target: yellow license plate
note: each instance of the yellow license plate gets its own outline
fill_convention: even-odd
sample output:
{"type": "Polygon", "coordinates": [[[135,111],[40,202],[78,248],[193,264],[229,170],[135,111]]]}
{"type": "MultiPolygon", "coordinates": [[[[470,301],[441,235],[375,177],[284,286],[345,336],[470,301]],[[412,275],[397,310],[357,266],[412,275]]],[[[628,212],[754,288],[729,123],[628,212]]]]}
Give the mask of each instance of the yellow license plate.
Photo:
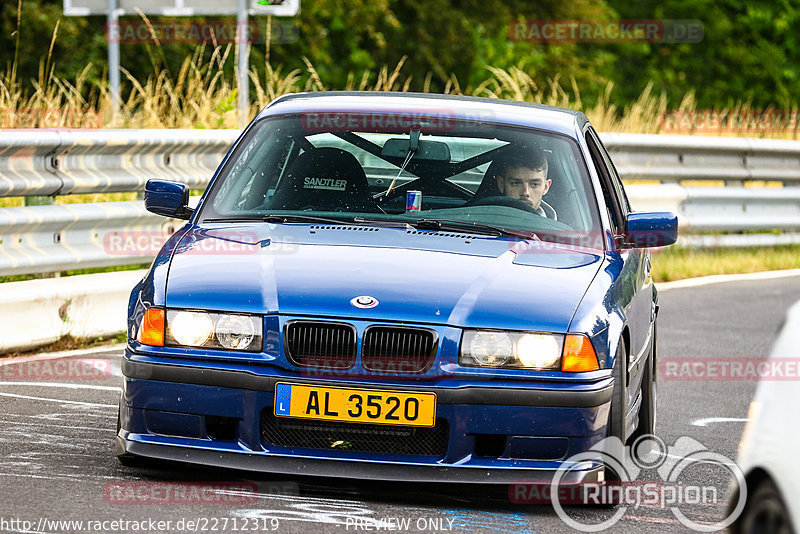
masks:
{"type": "Polygon", "coordinates": [[[275,391],[275,416],[362,423],[430,427],[435,425],[436,395],[432,393],[424,393],[313,386],[295,384],[277,383],[275,391]]]}

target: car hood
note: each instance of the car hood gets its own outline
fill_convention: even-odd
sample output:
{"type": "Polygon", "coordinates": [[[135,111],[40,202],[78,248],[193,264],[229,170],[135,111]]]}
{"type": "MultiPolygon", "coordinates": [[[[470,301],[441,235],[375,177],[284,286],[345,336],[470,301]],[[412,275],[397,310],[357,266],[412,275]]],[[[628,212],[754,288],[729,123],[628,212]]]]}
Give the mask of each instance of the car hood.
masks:
{"type": "Polygon", "coordinates": [[[519,247],[520,240],[473,235],[388,228],[261,224],[257,226],[214,228],[192,227],[183,237],[172,255],[166,291],[167,307],[243,312],[394,321],[474,327],[564,332],[601,263],[602,255],[571,250],[563,247],[519,247]],[[362,310],[351,304],[352,298],[365,295],[378,300],[378,306],[362,310]]]}

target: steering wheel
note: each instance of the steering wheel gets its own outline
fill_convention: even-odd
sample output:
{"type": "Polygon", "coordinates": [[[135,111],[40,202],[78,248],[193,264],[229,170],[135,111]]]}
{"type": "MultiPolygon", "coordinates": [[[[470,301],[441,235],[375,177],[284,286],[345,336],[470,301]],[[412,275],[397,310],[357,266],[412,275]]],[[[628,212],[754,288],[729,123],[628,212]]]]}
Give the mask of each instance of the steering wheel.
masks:
{"type": "Polygon", "coordinates": [[[472,206],[487,205],[494,205],[505,206],[523,210],[539,215],[541,215],[532,206],[519,199],[514,198],[502,195],[498,196],[484,197],[471,203],[472,206]]]}

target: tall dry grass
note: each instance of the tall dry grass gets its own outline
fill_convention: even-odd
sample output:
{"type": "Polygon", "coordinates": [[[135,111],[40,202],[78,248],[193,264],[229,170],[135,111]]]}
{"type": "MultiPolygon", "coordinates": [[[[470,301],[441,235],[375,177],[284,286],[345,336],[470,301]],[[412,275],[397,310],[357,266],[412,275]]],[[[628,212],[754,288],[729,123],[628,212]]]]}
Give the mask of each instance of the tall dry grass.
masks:
{"type": "MultiPolygon", "coordinates": [[[[143,80],[124,69],[120,112],[112,117],[111,96],[107,85],[86,82],[94,67],[90,64],[71,81],[55,77],[51,54],[59,32],[56,24],[47,56],[42,58],[37,78],[33,80],[18,80],[15,62],[0,79],[0,128],[75,128],[98,127],[143,128],[237,128],[240,123],[237,114],[237,78],[230,75],[236,63],[234,45],[201,45],[184,61],[175,75],[165,68],[165,54],[151,26],[155,45],[145,47],[154,67],[154,74],[143,80]]],[[[536,81],[540,77],[520,67],[505,69],[488,66],[486,79],[476,86],[463,86],[453,74],[444,87],[445,93],[517,100],[558,106],[582,110],[599,131],[643,133],[700,133],[704,135],[746,135],[752,137],[799,139],[796,121],[793,128],[755,128],[749,132],[741,120],[738,128],[713,130],[707,127],[696,130],[692,120],[676,129],[676,123],[667,120],[677,112],[686,118],[699,112],[693,94],[686,94],[677,110],[668,110],[666,95],[656,93],[650,83],[634,103],[621,107],[616,103],[612,83],[589,105],[584,105],[581,93],[574,79],[564,82],[557,76],[546,79],[542,85],[536,81]]],[[[289,70],[270,64],[268,43],[265,64],[259,69],[252,67],[249,74],[252,89],[249,116],[253,116],[275,98],[287,93],[338,89],[357,90],[409,91],[413,78],[403,74],[404,57],[391,69],[387,67],[357,75],[351,73],[344,87],[333,87],[322,80],[312,62],[304,58],[306,68],[289,70]]],[[[760,113],[745,103],[721,112],[722,116],[748,117],[760,113]]],[[[429,92],[432,76],[430,72],[423,81],[423,92],[429,92]]],[[[146,23],[150,24],[145,15],[140,14],[146,23]]]]}

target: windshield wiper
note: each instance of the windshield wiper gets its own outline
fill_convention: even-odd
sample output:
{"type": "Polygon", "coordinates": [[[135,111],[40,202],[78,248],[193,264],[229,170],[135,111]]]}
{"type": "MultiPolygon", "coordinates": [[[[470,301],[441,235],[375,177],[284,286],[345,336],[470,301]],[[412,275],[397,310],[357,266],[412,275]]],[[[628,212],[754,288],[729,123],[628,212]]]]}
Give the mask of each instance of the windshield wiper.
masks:
{"type": "Polygon", "coordinates": [[[420,219],[415,221],[410,221],[408,224],[418,229],[459,231],[460,230],[469,230],[476,233],[481,233],[491,235],[508,236],[529,239],[539,239],[537,235],[533,232],[524,230],[511,229],[484,223],[469,221],[463,221],[444,219],[420,219]]]}
{"type": "Polygon", "coordinates": [[[358,216],[352,219],[354,223],[369,225],[377,225],[390,227],[397,228],[404,228],[409,224],[405,221],[396,221],[384,219],[376,218],[367,218],[358,216]]]}
{"type": "Polygon", "coordinates": [[[352,219],[348,217],[340,218],[342,219],[311,215],[287,214],[268,214],[261,219],[265,222],[272,223],[305,222],[313,222],[329,224],[335,224],[339,225],[349,223],[352,219]]]}
{"type": "Polygon", "coordinates": [[[379,218],[368,218],[360,216],[336,218],[312,215],[290,214],[269,214],[261,217],[206,218],[202,222],[256,222],[279,223],[302,222],[339,225],[348,224],[383,226],[395,228],[401,228],[409,226],[418,229],[456,231],[468,231],[482,234],[514,237],[528,239],[539,239],[537,235],[530,231],[511,229],[480,222],[425,218],[411,221],[401,220],[391,220],[379,218]]]}
{"type": "Polygon", "coordinates": [[[349,223],[352,219],[347,217],[340,219],[325,217],[308,215],[288,214],[281,215],[277,214],[269,214],[265,216],[245,217],[230,217],[206,218],[201,222],[261,222],[276,223],[299,222],[314,222],[335,224],[339,225],[349,223]]]}
{"type": "Polygon", "coordinates": [[[351,217],[343,217],[339,219],[318,216],[302,215],[292,215],[294,214],[281,215],[269,214],[262,219],[266,222],[288,222],[295,221],[314,222],[339,225],[346,224],[383,226],[399,228],[405,228],[408,224],[403,221],[395,221],[378,218],[367,218],[359,216],[351,217]]]}
{"type": "Polygon", "coordinates": [[[261,217],[219,217],[217,218],[205,218],[200,222],[253,222],[257,222],[261,221],[261,217]]]}

